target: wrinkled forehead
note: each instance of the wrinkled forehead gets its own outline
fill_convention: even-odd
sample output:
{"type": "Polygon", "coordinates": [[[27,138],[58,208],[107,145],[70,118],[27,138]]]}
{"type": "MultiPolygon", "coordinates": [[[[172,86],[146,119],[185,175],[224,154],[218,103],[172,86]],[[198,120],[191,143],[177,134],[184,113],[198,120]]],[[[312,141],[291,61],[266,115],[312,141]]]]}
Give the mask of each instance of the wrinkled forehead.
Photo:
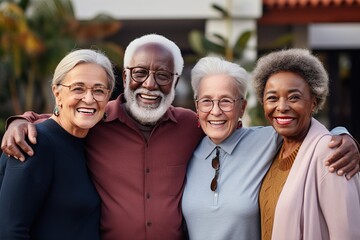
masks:
{"type": "Polygon", "coordinates": [[[156,69],[165,69],[171,71],[175,70],[174,69],[174,58],[172,55],[171,51],[162,45],[157,43],[148,43],[141,46],[136,49],[130,62],[131,66],[140,66],[149,68],[153,70],[156,69]]]}

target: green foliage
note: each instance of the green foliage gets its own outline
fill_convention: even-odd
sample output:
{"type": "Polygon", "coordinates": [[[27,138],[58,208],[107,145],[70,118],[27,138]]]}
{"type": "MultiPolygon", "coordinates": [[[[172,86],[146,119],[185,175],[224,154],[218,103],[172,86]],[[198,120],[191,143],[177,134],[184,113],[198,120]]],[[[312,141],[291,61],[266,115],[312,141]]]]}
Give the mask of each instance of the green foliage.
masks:
{"type": "MultiPolygon", "coordinates": [[[[231,28],[233,19],[229,11],[221,6],[216,4],[212,4],[212,8],[220,14],[222,19],[224,20],[229,30],[227,35],[222,35],[215,32],[212,36],[214,41],[208,38],[203,32],[196,30],[191,31],[188,37],[190,46],[195,54],[194,55],[186,56],[185,60],[190,63],[194,63],[200,58],[210,55],[214,54],[223,57],[229,61],[240,63],[243,67],[249,71],[253,68],[255,62],[249,62],[244,59],[244,52],[248,46],[249,41],[253,34],[253,31],[249,30],[243,32],[237,36],[234,46],[230,44],[230,41],[232,29],[231,28]]],[[[248,106],[247,111],[250,117],[251,121],[251,125],[263,125],[267,124],[265,118],[264,120],[263,111],[261,105],[258,104],[253,107],[248,106]]],[[[228,0],[228,8],[231,7],[231,2],[232,1],[228,0]]]]}
{"type": "Polygon", "coordinates": [[[120,46],[104,41],[105,38],[118,31],[122,27],[120,22],[105,15],[100,15],[89,21],[80,21],[76,19],[71,0],[22,0],[18,1],[2,1],[0,7],[0,68],[6,72],[0,75],[0,83],[2,91],[7,92],[7,103],[2,105],[7,106],[9,114],[19,114],[26,110],[33,110],[39,112],[49,112],[53,108],[50,84],[52,73],[60,60],[69,52],[74,49],[85,48],[94,48],[105,52],[116,65],[122,66],[123,50],[120,46]]]}

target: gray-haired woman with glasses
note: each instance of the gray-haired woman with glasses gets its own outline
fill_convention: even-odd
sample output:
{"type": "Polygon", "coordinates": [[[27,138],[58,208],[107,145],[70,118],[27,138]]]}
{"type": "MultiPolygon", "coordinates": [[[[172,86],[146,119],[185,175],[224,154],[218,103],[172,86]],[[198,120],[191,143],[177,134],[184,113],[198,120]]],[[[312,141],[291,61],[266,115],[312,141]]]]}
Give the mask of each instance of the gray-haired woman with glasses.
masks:
{"type": "Polygon", "coordinates": [[[207,135],[200,143],[194,152],[187,171],[186,182],[182,200],[182,207],[190,240],[217,240],[221,239],[232,240],[257,240],[261,238],[260,229],[260,222],[258,202],[258,195],[261,182],[269,167],[272,159],[279,147],[281,139],[272,127],[263,127],[243,128],[241,120],[247,103],[245,99],[247,88],[248,75],[245,70],[238,65],[216,57],[206,57],[199,60],[191,72],[192,86],[194,92],[196,109],[199,120],[199,124],[207,135]]]}
{"type": "Polygon", "coordinates": [[[71,52],[61,60],[55,71],[52,83],[52,89],[56,103],[53,115],[47,120],[36,125],[37,135],[37,144],[32,146],[36,154],[23,162],[3,154],[0,160],[0,239],[4,240],[11,239],[60,239],[99,240],[100,210],[100,199],[88,174],[84,152],[84,139],[90,129],[105,116],[105,108],[115,84],[115,80],[110,60],[100,52],[85,49],[71,52]]]}

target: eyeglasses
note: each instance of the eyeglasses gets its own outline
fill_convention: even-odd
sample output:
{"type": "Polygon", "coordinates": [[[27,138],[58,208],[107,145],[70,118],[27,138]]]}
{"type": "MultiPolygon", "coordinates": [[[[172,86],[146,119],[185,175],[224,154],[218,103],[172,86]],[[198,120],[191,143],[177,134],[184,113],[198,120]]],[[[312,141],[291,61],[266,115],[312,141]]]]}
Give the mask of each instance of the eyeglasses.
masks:
{"type": "Polygon", "coordinates": [[[216,101],[218,102],[218,106],[222,111],[227,112],[232,111],[234,107],[236,101],[241,100],[243,100],[243,98],[232,99],[230,98],[213,99],[207,98],[203,98],[199,99],[196,99],[197,107],[200,111],[206,113],[210,112],[213,108],[214,106],[214,102],[216,101]]]}
{"type": "Polygon", "coordinates": [[[173,77],[174,75],[178,75],[177,73],[173,73],[165,70],[152,71],[146,68],[140,67],[126,67],[128,70],[129,68],[131,77],[135,82],[142,83],[147,80],[151,73],[154,75],[154,78],[157,84],[161,86],[167,85],[173,81],[173,77]]]}
{"type": "Polygon", "coordinates": [[[57,86],[61,85],[61,86],[69,88],[70,92],[70,93],[75,99],[80,100],[84,98],[86,94],[88,89],[90,89],[93,97],[96,101],[100,102],[106,100],[106,99],[108,96],[110,90],[105,87],[106,86],[100,85],[96,85],[92,87],[87,87],[83,84],[79,83],[75,83],[68,85],[58,83],[57,86]]]}
{"type": "Polygon", "coordinates": [[[210,188],[212,191],[216,191],[217,187],[217,182],[219,174],[220,165],[219,156],[220,154],[219,147],[216,147],[216,155],[212,160],[212,166],[215,170],[215,175],[211,182],[210,187],[210,188]]]}

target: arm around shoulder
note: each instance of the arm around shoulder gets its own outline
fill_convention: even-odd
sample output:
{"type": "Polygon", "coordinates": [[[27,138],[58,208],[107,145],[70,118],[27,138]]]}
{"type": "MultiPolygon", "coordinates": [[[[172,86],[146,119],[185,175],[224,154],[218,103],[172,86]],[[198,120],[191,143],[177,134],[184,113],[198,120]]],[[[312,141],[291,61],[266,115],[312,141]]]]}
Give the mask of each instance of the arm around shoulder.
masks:
{"type": "Polygon", "coordinates": [[[14,117],[10,117],[7,121],[7,130],[4,135],[2,140],[1,147],[2,151],[6,154],[22,161],[26,160],[23,152],[30,156],[34,154],[32,149],[26,141],[26,137],[28,137],[29,141],[34,144],[36,143],[36,137],[37,135],[35,125],[31,122],[40,122],[45,120],[51,116],[47,114],[39,115],[33,112],[27,112],[23,115],[16,116],[14,117]]]}

